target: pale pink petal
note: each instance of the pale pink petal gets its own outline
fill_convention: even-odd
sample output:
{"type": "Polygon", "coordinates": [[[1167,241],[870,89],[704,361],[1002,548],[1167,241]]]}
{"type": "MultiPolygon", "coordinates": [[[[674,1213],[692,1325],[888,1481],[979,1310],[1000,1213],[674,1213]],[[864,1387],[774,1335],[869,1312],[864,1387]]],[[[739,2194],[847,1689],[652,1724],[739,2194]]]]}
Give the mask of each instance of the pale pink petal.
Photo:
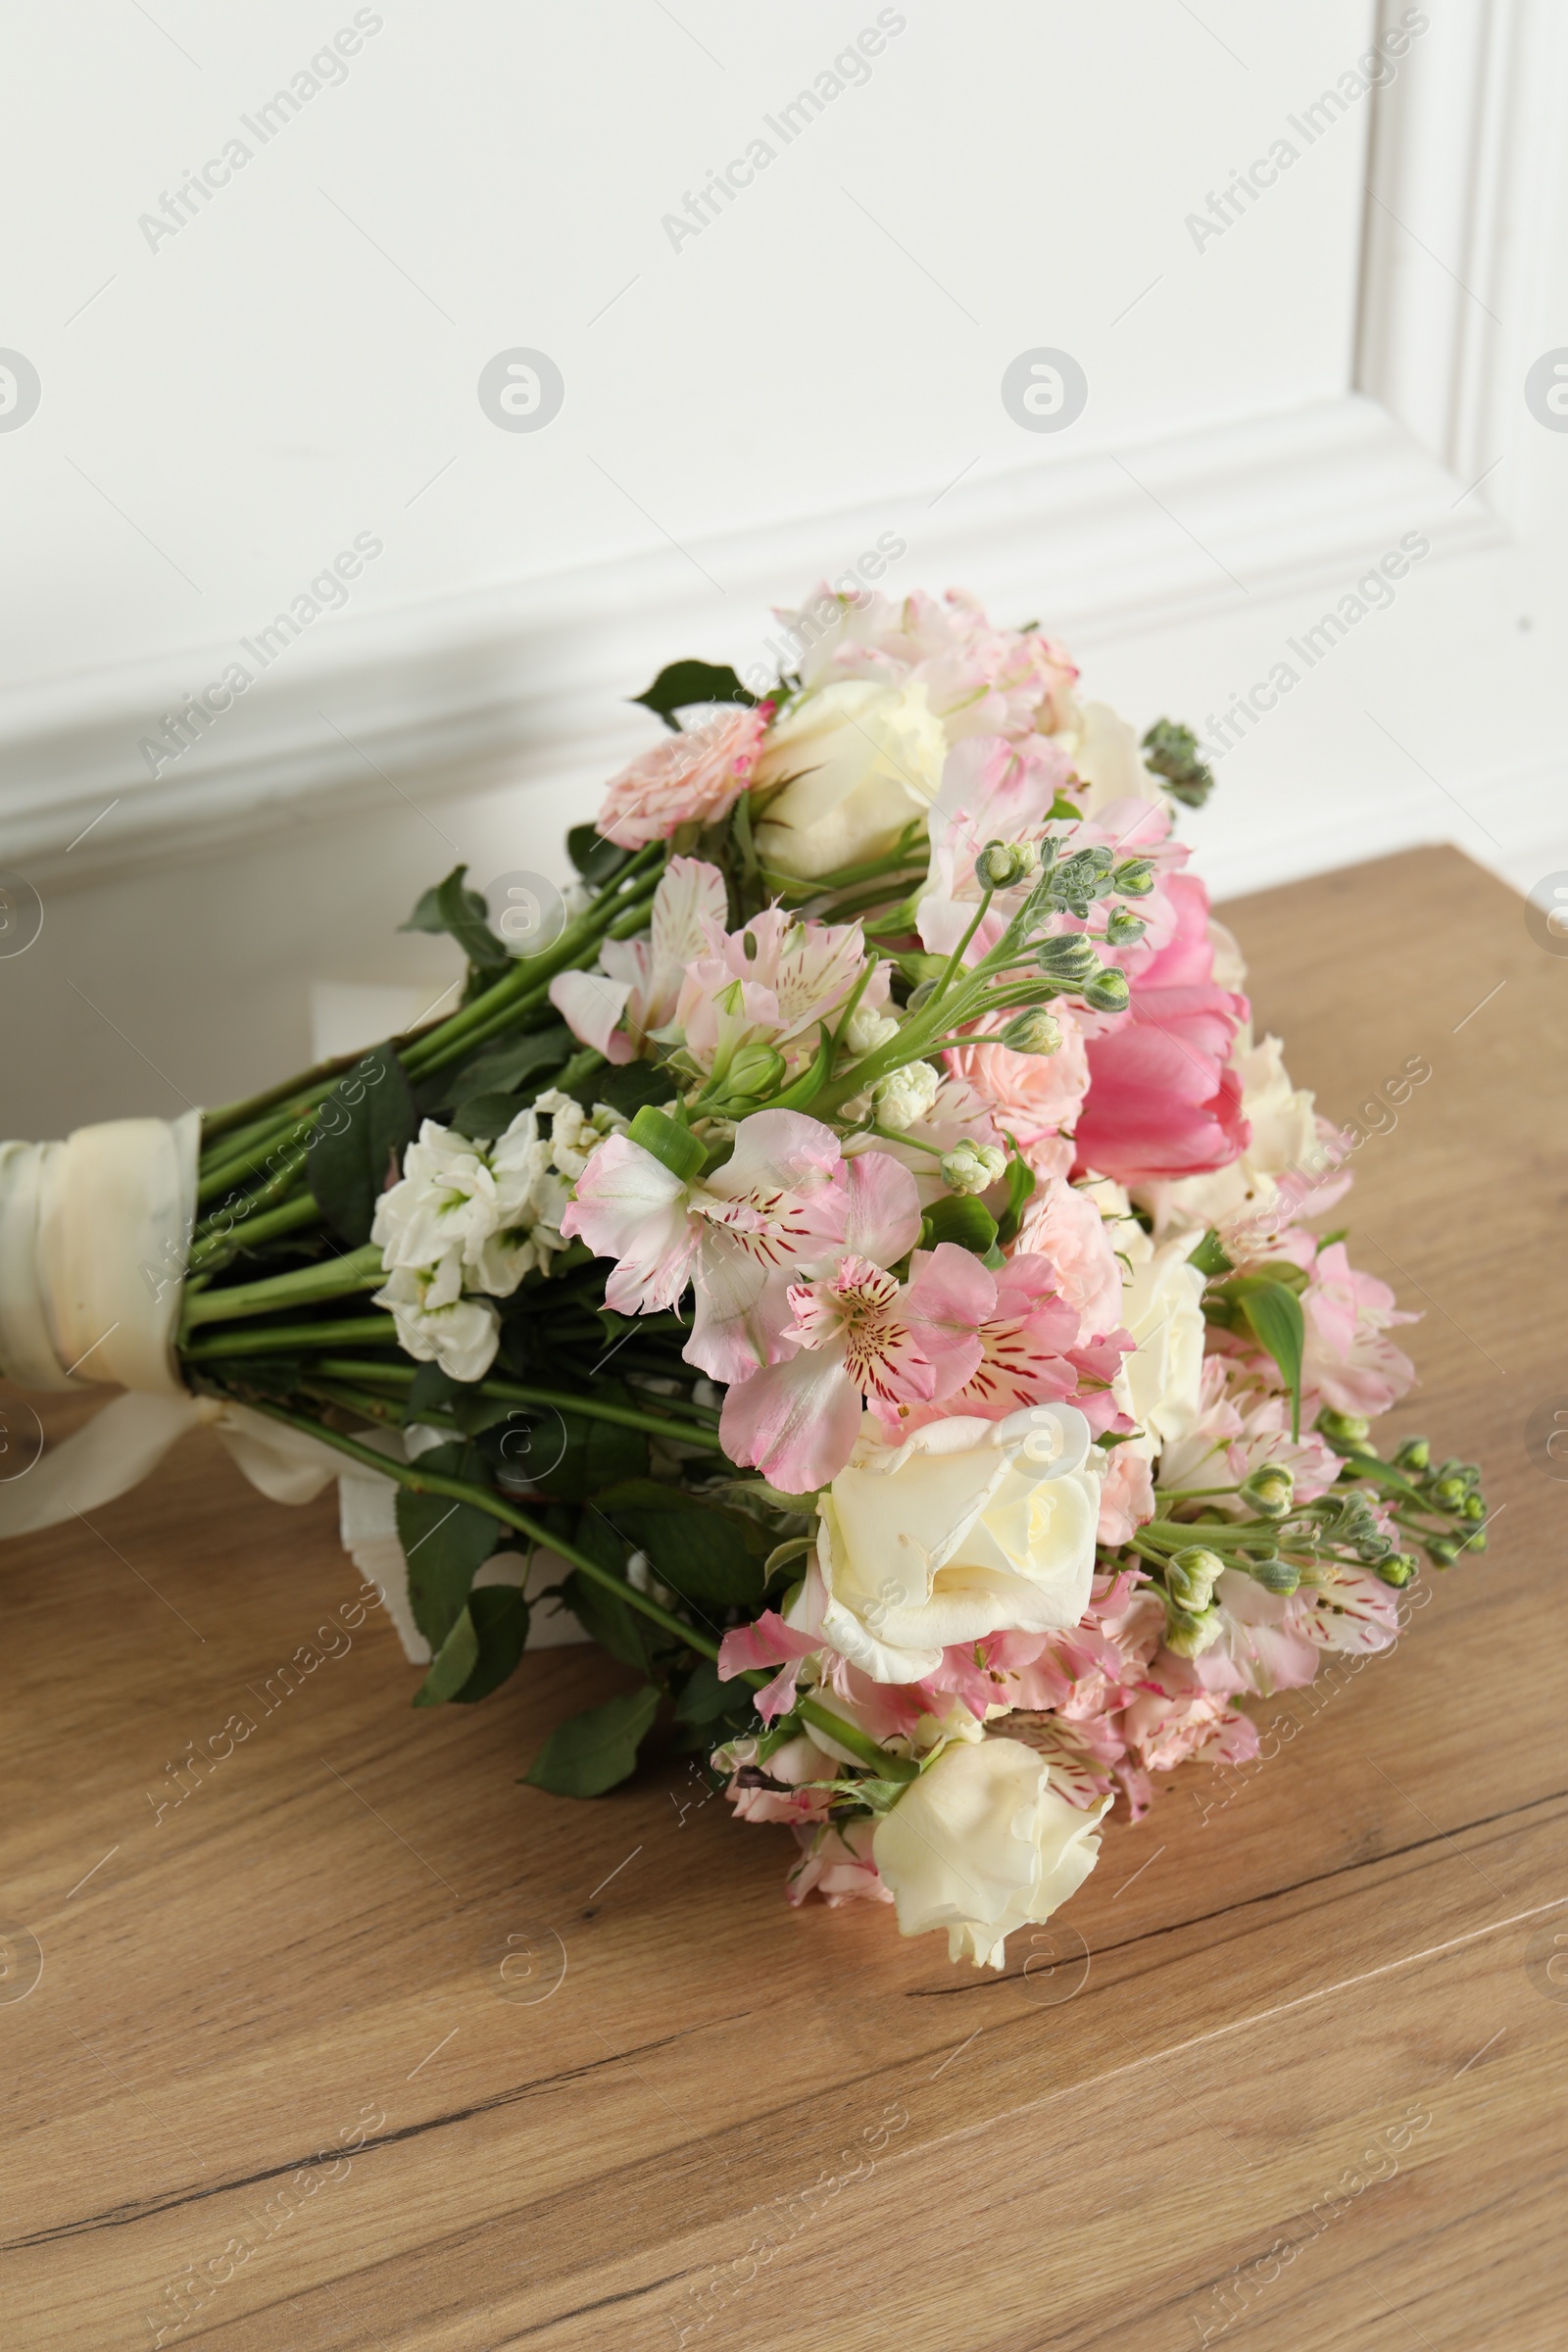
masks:
{"type": "Polygon", "coordinates": [[[979,1258],[968,1250],[947,1242],[928,1254],[917,1252],[906,1300],[906,1318],[912,1337],[938,1373],[936,1395],[943,1397],[965,1386],[979,1366],[984,1350],[978,1331],[997,1311],[998,1283],[979,1258]]]}
{"type": "Polygon", "coordinates": [[[915,1180],[909,1170],[885,1152],[873,1151],[856,1155],[846,1163],[847,1193],[842,1237],[847,1250],[887,1267],[912,1250],[919,1237],[921,1214],[915,1180]]]}
{"type": "Polygon", "coordinates": [[[787,1624],[776,1611],[768,1607],[753,1624],[729,1630],[721,1640],[717,1669],[719,1681],[733,1680],[744,1673],[802,1658],[820,1645],[820,1636],[804,1634],[787,1624]]]}
{"type": "Polygon", "coordinates": [[[687,1187],[650,1153],[624,1136],[612,1136],[595,1150],[577,1182],[576,1196],[564,1216],[561,1230],[567,1240],[579,1235],[595,1255],[619,1260],[606,1287],[606,1301],[615,1312],[643,1313],[672,1306],[686,1286],[697,1248],[697,1235],[687,1209],[687,1187]]]}
{"type": "Polygon", "coordinates": [[[630,986],[596,973],[574,970],[556,974],[549,986],[549,999],[581,1043],[604,1054],[611,1063],[623,1064],[635,1059],[636,1046],[618,1027],[632,992],[630,986]]]}
{"type": "Polygon", "coordinates": [[[861,1424],[861,1394],[843,1366],[842,1353],[805,1348],[791,1359],[766,1367],[727,1392],[718,1432],[724,1450],[737,1465],[758,1467],[768,1481],[786,1493],[804,1494],[826,1485],[848,1461],[861,1424]]]}

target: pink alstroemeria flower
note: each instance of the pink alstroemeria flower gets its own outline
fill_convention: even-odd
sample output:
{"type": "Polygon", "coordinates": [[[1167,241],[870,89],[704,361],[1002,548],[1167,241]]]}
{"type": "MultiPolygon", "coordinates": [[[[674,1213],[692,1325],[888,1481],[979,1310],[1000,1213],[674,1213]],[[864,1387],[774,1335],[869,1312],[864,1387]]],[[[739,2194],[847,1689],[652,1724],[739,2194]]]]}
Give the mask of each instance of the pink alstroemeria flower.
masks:
{"type": "Polygon", "coordinates": [[[560,972],[550,983],[549,998],[577,1038],[616,1064],[629,1063],[644,1051],[649,1034],[671,1018],[690,963],[705,951],[711,925],[722,925],[726,909],[726,889],[720,869],[699,859],[672,858],[654,897],[649,937],[623,941],[607,940],[600,950],[600,970],[560,972]]]}
{"type": "Polygon", "coordinates": [[[786,1492],[803,1494],[825,1485],[850,1459],[866,1402],[894,1429],[906,1405],[928,1401],[963,1385],[980,1362],[971,1272],[980,1262],[950,1243],[929,1255],[916,1282],[903,1287],[884,1267],[907,1253],[919,1236],[921,1210],[910,1171],[884,1153],[869,1151],[846,1162],[841,1247],[806,1266],[787,1294],[794,1320],[780,1335],[787,1354],[728,1391],[719,1435],[730,1459],[754,1467],[786,1492]]]}
{"type": "MultiPolygon", "coordinates": [[[[717,913],[705,922],[703,946],[693,950],[673,1012],[673,1023],[687,1050],[704,1069],[727,1063],[741,1043],[756,1041],[774,1047],[792,1060],[790,1048],[816,1047],[815,1025],[842,1005],[863,968],[866,951],[859,923],[838,926],[802,920],[778,906],[768,906],[735,934],[724,932],[722,894],[717,913]]],[[[859,1002],[868,1012],[886,1009],[892,968],[884,962],[874,972],[859,1002]]]]}
{"type": "Polygon", "coordinates": [[[627,1136],[612,1136],[593,1151],[561,1225],[564,1238],[580,1236],[595,1254],[618,1260],[606,1285],[606,1303],[619,1313],[648,1313],[674,1306],[689,1282],[695,1285],[696,1320],[683,1356],[718,1381],[742,1382],[776,1357],[791,1313],[786,1289],[802,1255],[819,1255],[841,1233],[845,1209],[840,1142],[827,1127],[797,1112],[761,1111],[741,1123],[731,1159],[709,1178],[685,1181],[627,1136]]]}
{"type": "MultiPolygon", "coordinates": [[[[973,1321],[949,1327],[952,1341],[972,1337],[978,1344],[979,1359],[965,1387],[943,1394],[940,1404],[920,1403],[902,1418],[906,1431],[956,1413],[996,1421],[1030,1405],[1070,1400],[1078,1405],[1097,1433],[1124,1422],[1108,1388],[1133,1341],[1123,1329],[1082,1345],[1079,1311],[1063,1298],[1054,1266],[1044,1256],[1019,1252],[993,1273],[976,1257],[951,1272],[940,1300],[950,1312],[960,1302],[973,1321]],[[1094,1385],[1080,1396],[1085,1380],[1094,1385]]],[[[930,1261],[918,1253],[911,1264],[911,1299],[920,1297],[912,1317],[915,1336],[929,1348],[921,1277],[930,1261]]]]}

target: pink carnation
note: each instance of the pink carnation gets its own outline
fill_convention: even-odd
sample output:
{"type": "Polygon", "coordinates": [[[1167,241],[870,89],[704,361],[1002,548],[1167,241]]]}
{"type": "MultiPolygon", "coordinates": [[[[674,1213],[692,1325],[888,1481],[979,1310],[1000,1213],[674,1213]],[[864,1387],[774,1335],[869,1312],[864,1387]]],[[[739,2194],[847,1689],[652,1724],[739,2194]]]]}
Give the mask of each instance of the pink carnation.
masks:
{"type": "Polygon", "coordinates": [[[753,709],[735,709],[689,731],[670,733],[610,780],[597,823],[604,838],[633,851],[671,834],[684,822],[711,822],[727,813],[747,785],[773,707],[765,703],[753,709]]]}

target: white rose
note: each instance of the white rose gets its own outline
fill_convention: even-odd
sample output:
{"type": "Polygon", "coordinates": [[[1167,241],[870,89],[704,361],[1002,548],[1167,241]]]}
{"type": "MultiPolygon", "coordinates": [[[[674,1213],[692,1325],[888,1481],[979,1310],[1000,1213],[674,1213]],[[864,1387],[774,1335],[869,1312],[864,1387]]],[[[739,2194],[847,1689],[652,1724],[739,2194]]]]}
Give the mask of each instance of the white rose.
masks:
{"type": "Polygon", "coordinates": [[[909,819],[924,814],[939,790],[948,745],[946,732],[920,682],[886,685],[855,678],[836,682],[805,697],[766,736],[751,781],[754,791],[782,784],[757,826],[756,840],[764,864],[784,873],[811,879],[844,865],[874,859],[893,850],[909,819]]]}
{"type": "Polygon", "coordinates": [[[1112,1388],[1116,1400],[1156,1446],[1189,1434],[1200,1413],[1205,1325],[1200,1303],[1205,1277],[1186,1260],[1193,1237],[1187,1233],[1155,1248],[1133,1226],[1120,1246],[1135,1261],[1124,1281],[1120,1320],[1136,1341],[1135,1350],[1124,1358],[1112,1388]]]}
{"type": "Polygon", "coordinates": [[[1139,1192],[1161,1231],[1177,1227],[1200,1233],[1211,1226],[1220,1229],[1270,1210],[1279,1197],[1278,1178],[1294,1168],[1308,1172],[1316,1155],[1317,1136],[1313,1094],[1295,1088],[1285,1067],[1280,1041],[1272,1036],[1233,1052],[1232,1063],[1242,1082],[1242,1109],[1251,1129],[1248,1150],[1235,1161],[1213,1173],[1148,1185],[1139,1192]]]}
{"type": "Polygon", "coordinates": [[[1084,1466],[1091,1437],[1084,1416],[1071,1406],[1048,1405],[1021,1410],[996,1423],[960,1415],[930,1423],[900,1444],[889,1444],[869,1412],[849,1462],[821,1498],[816,1562],[791,1616],[877,1682],[907,1685],[936,1670],[945,1647],[1006,1631],[1040,1632],[1076,1625],[1091,1595],[1100,1483],[1084,1466]]]}
{"type": "Polygon", "coordinates": [[[910,1936],[947,1928],[950,1959],[1003,1968],[1006,1936],[1026,1924],[1043,1922],[1077,1889],[1099,1859],[1098,1824],[1110,1799],[1086,1812],[1068,1802],[1052,1784],[1050,1763],[1024,1743],[1003,1738],[948,1746],[878,1823],[871,1846],[880,1878],[894,1896],[900,1933],[910,1936]]]}
{"type": "Polygon", "coordinates": [[[436,1362],[454,1381],[470,1382],[481,1379],[495,1358],[499,1338],[499,1317],[491,1304],[462,1295],[459,1255],[455,1250],[434,1268],[393,1268],[385,1286],[373,1295],[373,1302],[391,1310],[402,1349],[416,1360],[436,1362]]]}

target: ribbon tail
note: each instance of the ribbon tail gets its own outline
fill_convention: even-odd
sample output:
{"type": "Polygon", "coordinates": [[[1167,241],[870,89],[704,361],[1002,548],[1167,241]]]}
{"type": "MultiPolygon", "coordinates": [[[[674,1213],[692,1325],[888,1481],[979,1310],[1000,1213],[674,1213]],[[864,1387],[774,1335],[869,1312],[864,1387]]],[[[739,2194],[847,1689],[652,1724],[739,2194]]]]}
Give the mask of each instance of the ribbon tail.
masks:
{"type": "Polygon", "coordinates": [[[46,1450],[30,1469],[0,1485],[0,1540],[45,1529],[113,1501],[140,1483],[160,1462],[177,1440],[201,1420],[197,1399],[184,1395],[125,1394],[112,1401],[91,1421],[59,1446],[46,1450]]]}

